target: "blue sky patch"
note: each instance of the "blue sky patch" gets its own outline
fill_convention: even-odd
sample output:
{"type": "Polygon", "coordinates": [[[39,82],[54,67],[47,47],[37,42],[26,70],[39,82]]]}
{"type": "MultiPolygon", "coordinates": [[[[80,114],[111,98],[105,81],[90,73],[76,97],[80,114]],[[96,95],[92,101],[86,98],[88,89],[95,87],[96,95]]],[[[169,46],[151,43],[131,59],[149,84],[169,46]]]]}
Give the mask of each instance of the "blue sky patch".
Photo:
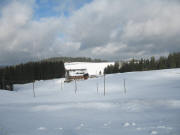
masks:
{"type": "Polygon", "coordinates": [[[91,0],[36,0],[36,5],[34,18],[37,19],[47,17],[52,17],[59,16],[63,15],[67,17],[71,15],[72,11],[77,10],[84,6],[84,5],[89,3],[93,1],[91,0]]]}

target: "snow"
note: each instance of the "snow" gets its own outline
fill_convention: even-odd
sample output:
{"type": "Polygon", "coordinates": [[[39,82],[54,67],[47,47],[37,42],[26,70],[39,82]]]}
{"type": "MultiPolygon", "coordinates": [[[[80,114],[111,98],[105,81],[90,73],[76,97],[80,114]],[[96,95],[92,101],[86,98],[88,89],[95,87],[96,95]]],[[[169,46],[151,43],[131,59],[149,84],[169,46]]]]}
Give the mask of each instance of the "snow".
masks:
{"type": "Polygon", "coordinates": [[[155,135],[159,132],[156,131],[152,131],[151,134],[153,135],[155,135]]]}
{"type": "Polygon", "coordinates": [[[129,124],[131,123],[127,122],[122,125],[125,127],[127,127],[131,125],[129,124]]]}
{"type": "MultiPolygon", "coordinates": [[[[81,135],[119,135],[123,134],[130,135],[179,135],[180,131],[180,120],[179,116],[180,112],[180,69],[170,69],[168,70],[151,71],[141,72],[134,72],[106,75],[106,96],[104,96],[103,77],[89,79],[84,81],[77,81],[77,92],[75,92],[74,82],[68,83],[62,83],[64,79],[58,79],[43,81],[39,81],[35,82],[35,86],[36,98],[33,97],[32,87],[32,83],[21,85],[15,85],[15,92],[0,90],[0,135],[81,135]],[[126,81],[126,94],[124,90],[124,78],[126,81]],[[99,87],[97,93],[97,82],[99,87]]],[[[95,67],[94,67],[94,74],[96,69],[95,67]]]]}
{"type": "Polygon", "coordinates": [[[132,126],[136,126],[136,123],[132,122],[131,124],[132,126]]]}
{"type": "Polygon", "coordinates": [[[46,128],[44,127],[39,127],[38,130],[46,130],[46,128]]]}

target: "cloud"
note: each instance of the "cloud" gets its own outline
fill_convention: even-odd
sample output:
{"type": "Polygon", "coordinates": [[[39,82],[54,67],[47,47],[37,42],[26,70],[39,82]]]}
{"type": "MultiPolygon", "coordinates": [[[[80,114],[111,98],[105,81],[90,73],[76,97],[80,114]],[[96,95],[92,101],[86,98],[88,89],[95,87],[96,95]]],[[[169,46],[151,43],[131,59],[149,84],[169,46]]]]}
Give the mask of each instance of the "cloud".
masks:
{"type": "MultiPolygon", "coordinates": [[[[67,16],[60,13],[58,15],[44,16],[38,19],[33,17],[38,14],[36,8],[40,7],[40,5],[37,6],[37,2],[33,0],[28,1],[18,0],[11,1],[2,1],[0,5],[4,5],[0,9],[1,12],[0,17],[0,64],[9,64],[18,63],[30,60],[55,56],[84,56],[108,59],[124,59],[133,57],[137,58],[144,57],[148,57],[154,55],[158,56],[161,55],[166,55],[170,52],[176,51],[180,51],[180,8],[180,4],[178,0],[171,1],[169,0],[126,0],[128,1],[120,0],[96,0],[85,3],[79,1],[77,5],[73,5],[72,1],[65,2],[65,6],[59,9],[60,12],[67,11],[72,13],[67,16]],[[72,10],[69,10],[70,6],[72,10]]],[[[58,12],[58,5],[50,7],[54,10],[55,8],[58,12]]]]}
{"type": "Polygon", "coordinates": [[[4,64],[9,64],[9,63],[13,64],[35,59],[53,55],[55,53],[49,50],[53,49],[52,48],[52,46],[56,39],[57,35],[59,31],[60,22],[61,18],[41,18],[38,20],[33,20],[33,9],[34,3],[26,3],[19,1],[14,1],[6,5],[2,10],[2,15],[0,21],[0,45],[1,49],[0,58],[1,56],[0,62],[4,64]]]}
{"type": "Polygon", "coordinates": [[[138,0],[132,1],[129,0],[125,2],[121,0],[116,1],[104,0],[98,0],[82,8],[78,11],[73,14],[75,15],[71,17],[69,21],[72,27],[68,32],[72,39],[82,42],[81,51],[92,50],[91,52],[94,54],[101,55],[101,57],[113,58],[114,56],[125,57],[142,57],[143,54],[149,56],[158,54],[161,55],[165,54],[169,52],[180,50],[180,46],[179,45],[180,41],[178,37],[180,33],[180,16],[179,14],[180,10],[180,6],[178,2],[162,1],[163,0],[155,1],[156,0],[148,1],[144,0],[136,1],[138,0]],[[126,49],[118,49],[125,44],[127,45],[126,49]],[[115,41],[116,45],[110,47],[115,41]]]}
{"type": "Polygon", "coordinates": [[[118,43],[119,44],[115,43],[110,43],[105,46],[95,47],[92,51],[93,54],[96,55],[100,55],[100,56],[104,54],[111,56],[116,53],[120,51],[120,50],[124,50],[125,47],[126,49],[127,45],[126,44],[122,44],[118,43]]]}

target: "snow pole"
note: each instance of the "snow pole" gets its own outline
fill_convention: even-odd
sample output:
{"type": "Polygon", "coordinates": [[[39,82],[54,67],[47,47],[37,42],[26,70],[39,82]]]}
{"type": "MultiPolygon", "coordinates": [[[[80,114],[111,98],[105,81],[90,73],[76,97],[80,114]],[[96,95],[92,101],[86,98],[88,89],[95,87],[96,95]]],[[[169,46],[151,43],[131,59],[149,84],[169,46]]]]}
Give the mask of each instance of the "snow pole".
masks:
{"type": "Polygon", "coordinates": [[[62,85],[62,79],[61,82],[61,90],[63,90],[62,85]]]}
{"type": "Polygon", "coordinates": [[[97,90],[97,94],[99,90],[99,88],[98,75],[97,71],[96,69],[96,74],[97,80],[96,84],[97,90]]]}
{"type": "Polygon", "coordinates": [[[36,97],[35,93],[34,86],[35,81],[33,81],[33,93],[34,99],[36,97]]]}
{"type": "Polygon", "coordinates": [[[124,78],[124,92],[126,95],[126,80],[124,78]]]}
{"type": "Polygon", "coordinates": [[[75,80],[75,95],[77,91],[77,87],[76,78],[75,80]]]}
{"type": "Polygon", "coordinates": [[[96,84],[97,88],[97,94],[98,92],[98,88],[99,90],[98,86],[99,88],[98,79],[97,77],[97,86],[96,84]]]}
{"type": "Polygon", "coordinates": [[[105,78],[105,72],[104,75],[104,97],[105,95],[105,89],[106,91],[105,86],[106,81],[105,78]]]}

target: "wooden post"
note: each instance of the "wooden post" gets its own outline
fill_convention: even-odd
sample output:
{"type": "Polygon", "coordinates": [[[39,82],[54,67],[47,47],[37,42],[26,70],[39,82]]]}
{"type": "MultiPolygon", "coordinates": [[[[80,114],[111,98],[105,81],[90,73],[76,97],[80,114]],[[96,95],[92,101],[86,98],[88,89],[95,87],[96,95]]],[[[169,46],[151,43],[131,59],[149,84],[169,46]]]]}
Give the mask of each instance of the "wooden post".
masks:
{"type": "Polygon", "coordinates": [[[34,97],[36,97],[35,93],[34,86],[35,81],[33,81],[33,93],[34,97]]]}
{"type": "Polygon", "coordinates": [[[105,78],[105,72],[104,75],[104,97],[105,95],[105,89],[106,91],[105,86],[106,81],[105,78]]]}
{"type": "Polygon", "coordinates": [[[62,85],[62,79],[61,82],[61,90],[63,90],[62,85]]]}
{"type": "Polygon", "coordinates": [[[77,87],[76,78],[75,80],[75,95],[77,91],[77,87]]]}
{"type": "Polygon", "coordinates": [[[126,80],[124,78],[124,92],[126,95],[126,81],[125,83],[126,80]]]}
{"type": "Polygon", "coordinates": [[[98,88],[99,90],[98,86],[99,88],[98,79],[97,77],[97,94],[98,92],[98,88]]]}

